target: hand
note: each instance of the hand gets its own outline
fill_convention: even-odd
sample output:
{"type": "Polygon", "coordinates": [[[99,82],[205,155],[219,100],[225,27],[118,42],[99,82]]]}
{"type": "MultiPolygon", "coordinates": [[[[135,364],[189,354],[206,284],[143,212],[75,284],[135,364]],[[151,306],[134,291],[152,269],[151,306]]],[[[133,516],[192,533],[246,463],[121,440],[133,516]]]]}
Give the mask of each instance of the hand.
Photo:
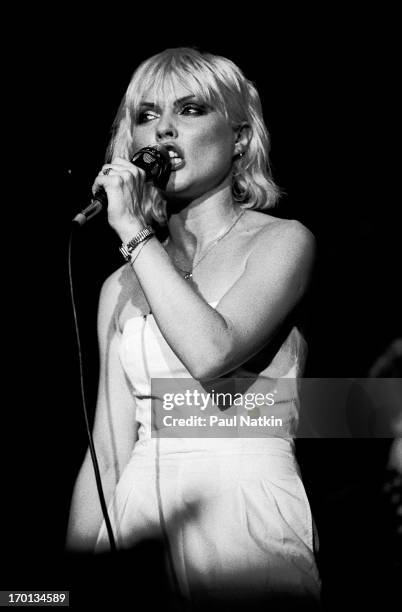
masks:
{"type": "Polygon", "coordinates": [[[141,210],[145,180],[145,172],[141,169],[122,158],[116,157],[111,163],[103,166],[92,187],[92,192],[94,195],[101,185],[105,189],[108,199],[108,206],[107,211],[109,224],[117,233],[123,242],[128,242],[137,233],[146,226],[146,223],[141,210]],[[105,170],[109,170],[108,174],[104,174],[105,170]]]}

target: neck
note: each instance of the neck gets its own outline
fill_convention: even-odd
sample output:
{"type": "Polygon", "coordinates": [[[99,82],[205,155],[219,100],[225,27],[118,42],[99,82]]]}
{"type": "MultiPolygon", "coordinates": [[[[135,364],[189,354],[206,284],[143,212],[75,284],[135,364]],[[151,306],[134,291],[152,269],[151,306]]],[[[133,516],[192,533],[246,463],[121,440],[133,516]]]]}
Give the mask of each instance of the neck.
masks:
{"type": "Polygon", "coordinates": [[[168,221],[169,233],[169,242],[175,250],[182,253],[191,260],[198,257],[201,252],[237,217],[240,211],[238,207],[233,201],[231,186],[226,186],[220,189],[192,202],[180,211],[171,213],[168,221]]]}

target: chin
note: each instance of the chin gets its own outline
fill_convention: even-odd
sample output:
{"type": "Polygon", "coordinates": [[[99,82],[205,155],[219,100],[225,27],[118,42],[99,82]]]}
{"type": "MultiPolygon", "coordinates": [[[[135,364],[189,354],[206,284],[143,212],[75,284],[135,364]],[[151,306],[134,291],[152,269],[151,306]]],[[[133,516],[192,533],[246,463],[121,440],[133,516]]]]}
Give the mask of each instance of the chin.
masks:
{"type": "Polygon", "coordinates": [[[162,192],[166,198],[186,198],[191,197],[190,191],[192,191],[191,186],[184,178],[174,174],[172,179],[172,173],[165,188],[162,192]]]}
{"type": "Polygon", "coordinates": [[[211,180],[207,183],[206,181],[200,182],[200,179],[192,179],[178,171],[177,173],[172,173],[169,178],[166,188],[162,192],[165,198],[174,201],[183,201],[190,202],[227,186],[227,175],[215,177],[215,180],[211,180]]]}

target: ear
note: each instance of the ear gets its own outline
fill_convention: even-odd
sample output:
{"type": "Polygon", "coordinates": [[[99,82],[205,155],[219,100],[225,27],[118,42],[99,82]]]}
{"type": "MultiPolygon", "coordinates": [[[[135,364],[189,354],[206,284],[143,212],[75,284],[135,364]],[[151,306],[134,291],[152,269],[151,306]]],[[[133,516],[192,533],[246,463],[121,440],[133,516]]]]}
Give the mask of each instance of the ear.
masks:
{"type": "Polygon", "coordinates": [[[237,156],[244,154],[246,152],[250,142],[252,134],[251,132],[251,128],[248,123],[243,123],[235,129],[234,155],[237,156]]]}

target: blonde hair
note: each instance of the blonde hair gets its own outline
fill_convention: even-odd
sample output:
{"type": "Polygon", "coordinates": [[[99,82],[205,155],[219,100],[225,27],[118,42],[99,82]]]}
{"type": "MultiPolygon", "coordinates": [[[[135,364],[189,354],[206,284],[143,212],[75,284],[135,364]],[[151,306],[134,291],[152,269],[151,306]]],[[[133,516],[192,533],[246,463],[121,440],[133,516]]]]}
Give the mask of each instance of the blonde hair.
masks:
{"type": "MultiPolygon", "coordinates": [[[[199,95],[207,103],[221,112],[234,128],[247,124],[250,128],[251,137],[247,149],[242,156],[234,159],[232,171],[232,192],[235,201],[245,208],[265,210],[274,206],[279,196],[279,190],[272,179],[269,161],[270,138],[263,120],[261,104],[258,92],[253,84],[232,61],[224,57],[201,52],[192,48],[175,48],[166,50],[142,62],[133,75],[114,122],[106,159],[108,161],[117,156],[130,159],[134,153],[132,145],[136,119],[140,103],[145,93],[152,88],[157,96],[174,75],[192,94],[199,95]]],[[[143,213],[147,222],[153,218],[162,225],[166,222],[166,203],[159,192],[151,183],[147,183],[143,213]]]]}

